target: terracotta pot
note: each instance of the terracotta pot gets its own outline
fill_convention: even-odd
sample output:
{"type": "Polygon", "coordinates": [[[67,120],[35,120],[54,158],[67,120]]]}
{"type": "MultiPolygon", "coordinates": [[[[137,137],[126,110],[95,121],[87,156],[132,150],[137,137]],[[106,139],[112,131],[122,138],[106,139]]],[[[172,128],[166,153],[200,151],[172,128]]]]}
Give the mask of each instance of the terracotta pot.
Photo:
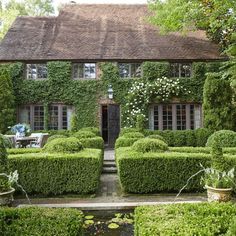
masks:
{"type": "Polygon", "coordinates": [[[208,202],[227,202],[231,200],[232,190],[232,188],[214,188],[206,185],[205,187],[207,190],[208,202]]]}
{"type": "Polygon", "coordinates": [[[15,191],[14,187],[13,189],[12,187],[9,191],[5,192],[0,192],[0,206],[2,206],[11,205],[11,204],[13,201],[13,194],[15,191]]]}

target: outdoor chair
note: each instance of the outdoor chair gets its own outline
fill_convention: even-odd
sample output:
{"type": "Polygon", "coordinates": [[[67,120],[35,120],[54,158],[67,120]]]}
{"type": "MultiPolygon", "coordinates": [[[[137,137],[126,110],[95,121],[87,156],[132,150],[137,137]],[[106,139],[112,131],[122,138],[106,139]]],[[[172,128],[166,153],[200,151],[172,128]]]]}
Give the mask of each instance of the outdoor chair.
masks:
{"type": "Polygon", "coordinates": [[[35,133],[30,135],[33,137],[36,137],[36,140],[35,141],[31,141],[30,143],[30,147],[42,148],[46,143],[49,136],[49,134],[47,133],[35,133]]]}

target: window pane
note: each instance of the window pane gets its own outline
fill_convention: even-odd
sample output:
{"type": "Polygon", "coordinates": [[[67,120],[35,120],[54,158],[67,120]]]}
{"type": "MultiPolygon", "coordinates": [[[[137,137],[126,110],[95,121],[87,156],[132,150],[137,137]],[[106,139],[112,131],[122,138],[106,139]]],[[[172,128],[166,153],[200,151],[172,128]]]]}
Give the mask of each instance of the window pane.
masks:
{"type": "Polygon", "coordinates": [[[27,79],[46,79],[47,77],[47,65],[45,64],[27,64],[27,79]]]}
{"type": "Polygon", "coordinates": [[[191,64],[190,63],[186,63],[184,64],[180,64],[180,69],[181,77],[190,77],[191,75],[191,64]]]}
{"type": "Polygon", "coordinates": [[[58,106],[50,106],[49,109],[49,122],[48,126],[49,126],[48,128],[50,129],[57,130],[59,126],[58,121],[58,117],[59,115],[58,110],[58,106]]]}
{"type": "Polygon", "coordinates": [[[38,64],[37,67],[37,78],[40,79],[46,79],[47,77],[47,68],[46,64],[38,64]]]}
{"type": "Polygon", "coordinates": [[[62,129],[67,129],[68,127],[68,120],[67,111],[67,107],[65,106],[63,106],[62,111],[62,129]]]}
{"type": "Polygon", "coordinates": [[[171,77],[179,77],[179,63],[173,63],[170,65],[171,71],[171,77]]]}
{"type": "Polygon", "coordinates": [[[167,129],[171,130],[172,128],[172,105],[163,105],[163,130],[167,130],[167,129]]]}
{"type": "Polygon", "coordinates": [[[132,63],[131,66],[131,74],[130,72],[131,76],[132,77],[141,77],[141,64],[139,63],[132,63]]]}
{"type": "Polygon", "coordinates": [[[27,64],[27,79],[37,79],[37,69],[35,64],[27,64]]]}
{"type": "Polygon", "coordinates": [[[119,66],[119,74],[121,78],[125,78],[130,77],[129,68],[129,64],[127,63],[119,63],[118,68],[119,66]]]}
{"type": "Polygon", "coordinates": [[[88,63],[84,64],[84,78],[88,78],[95,79],[96,77],[96,68],[95,63],[88,63]]]}
{"type": "Polygon", "coordinates": [[[176,116],[177,122],[177,130],[185,130],[186,128],[186,105],[179,104],[181,105],[176,105],[176,112],[177,118],[176,116]]]}
{"type": "Polygon", "coordinates": [[[194,111],[194,105],[190,105],[190,129],[194,129],[195,127],[194,122],[195,124],[195,121],[194,116],[195,118],[194,111]]]}
{"type": "Polygon", "coordinates": [[[159,106],[154,106],[154,120],[153,118],[154,122],[154,130],[158,130],[159,128],[159,119],[158,114],[159,116],[158,107],[159,106]]]}
{"type": "Polygon", "coordinates": [[[44,107],[42,106],[34,106],[34,130],[43,130],[44,128],[44,107]]]}

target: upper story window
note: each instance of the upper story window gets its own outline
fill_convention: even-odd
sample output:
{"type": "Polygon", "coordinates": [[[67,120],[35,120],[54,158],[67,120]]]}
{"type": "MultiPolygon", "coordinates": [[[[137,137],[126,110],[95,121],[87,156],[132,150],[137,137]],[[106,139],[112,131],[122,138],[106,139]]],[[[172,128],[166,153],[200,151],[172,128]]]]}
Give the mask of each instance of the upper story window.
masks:
{"type": "Polygon", "coordinates": [[[171,77],[191,77],[191,63],[172,63],[170,64],[171,68],[171,77]]]}
{"type": "Polygon", "coordinates": [[[77,63],[73,64],[73,78],[76,79],[95,79],[96,77],[96,64],[94,63],[77,63]]]}
{"type": "Polygon", "coordinates": [[[47,77],[47,65],[45,64],[29,64],[25,65],[27,66],[27,79],[31,79],[35,80],[40,79],[38,80],[42,79],[46,79],[47,77]]]}
{"type": "Polygon", "coordinates": [[[119,63],[118,66],[119,70],[119,74],[121,78],[126,78],[137,77],[141,77],[141,63],[119,63]]]}

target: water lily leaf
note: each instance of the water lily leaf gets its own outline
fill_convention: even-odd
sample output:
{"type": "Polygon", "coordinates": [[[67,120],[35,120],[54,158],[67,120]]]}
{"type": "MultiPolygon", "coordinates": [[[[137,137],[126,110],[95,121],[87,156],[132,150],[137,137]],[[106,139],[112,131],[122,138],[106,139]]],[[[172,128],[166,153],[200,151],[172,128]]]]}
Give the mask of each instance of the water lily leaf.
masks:
{"type": "Polygon", "coordinates": [[[94,221],[92,220],[85,220],[84,223],[88,225],[89,224],[94,224],[94,221]]]}
{"type": "Polygon", "coordinates": [[[119,225],[115,223],[110,223],[108,226],[109,229],[115,229],[119,228],[119,225]]]}
{"type": "Polygon", "coordinates": [[[94,218],[94,216],[92,215],[88,215],[84,217],[86,218],[85,219],[89,220],[94,218]]]}

